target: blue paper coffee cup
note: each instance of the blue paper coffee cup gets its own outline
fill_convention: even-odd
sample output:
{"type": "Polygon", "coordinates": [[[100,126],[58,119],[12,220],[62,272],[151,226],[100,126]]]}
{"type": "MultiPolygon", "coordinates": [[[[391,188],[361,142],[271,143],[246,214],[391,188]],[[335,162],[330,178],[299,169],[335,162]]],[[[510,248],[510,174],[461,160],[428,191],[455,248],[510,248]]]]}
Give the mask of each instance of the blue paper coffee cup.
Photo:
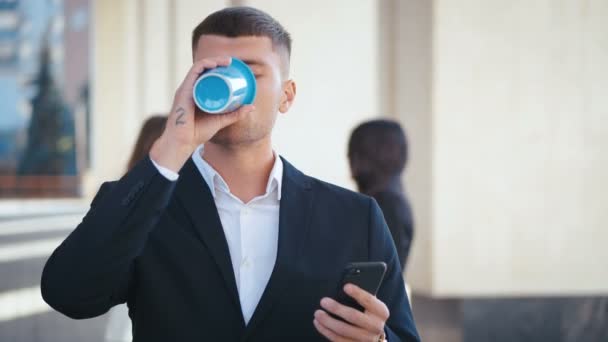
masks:
{"type": "Polygon", "coordinates": [[[244,105],[253,103],[256,95],[256,82],[254,74],[248,66],[242,61],[233,57],[230,65],[225,67],[219,67],[205,71],[196,81],[193,88],[193,96],[195,104],[204,112],[212,114],[221,114],[231,112],[244,105]]]}

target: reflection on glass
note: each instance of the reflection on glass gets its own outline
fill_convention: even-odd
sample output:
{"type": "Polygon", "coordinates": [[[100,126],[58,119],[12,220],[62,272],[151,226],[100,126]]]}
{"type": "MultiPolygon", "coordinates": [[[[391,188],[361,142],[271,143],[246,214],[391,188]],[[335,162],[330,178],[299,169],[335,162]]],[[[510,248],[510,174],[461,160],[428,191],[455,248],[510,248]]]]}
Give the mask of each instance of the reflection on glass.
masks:
{"type": "Polygon", "coordinates": [[[0,94],[0,186],[0,198],[21,197],[59,197],[80,195],[80,175],[88,163],[88,140],[90,129],[88,85],[89,53],[88,45],[89,25],[89,0],[46,1],[28,0],[0,1],[0,94]]]}

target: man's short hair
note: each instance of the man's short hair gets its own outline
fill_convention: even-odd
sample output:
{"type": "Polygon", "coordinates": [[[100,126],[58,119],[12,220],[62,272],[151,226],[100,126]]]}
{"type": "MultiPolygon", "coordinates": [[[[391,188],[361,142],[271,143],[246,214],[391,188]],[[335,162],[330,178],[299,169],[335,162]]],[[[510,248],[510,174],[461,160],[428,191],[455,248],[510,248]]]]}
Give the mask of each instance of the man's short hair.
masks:
{"type": "Polygon", "coordinates": [[[249,36],[267,37],[271,39],[273,45],[273,49],[285,49],[288,62],[291,54],[291,47],[292,41],[290,35],[281,24],[265,12],[251,7],[229,7],[213,13],[208,16],[193,30],[192,37],[192,47],[193,53],[196,50],[199,38],[203,35],[216,35],[234,38],[236,37],[249,36]]]}

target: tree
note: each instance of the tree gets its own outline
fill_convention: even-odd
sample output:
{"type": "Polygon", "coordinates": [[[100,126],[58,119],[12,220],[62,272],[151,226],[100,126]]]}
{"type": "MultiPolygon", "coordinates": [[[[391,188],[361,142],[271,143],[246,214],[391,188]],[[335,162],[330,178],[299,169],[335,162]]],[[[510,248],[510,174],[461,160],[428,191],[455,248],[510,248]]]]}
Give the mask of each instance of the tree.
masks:
{"type": "Polygon", "coordinates": [[[76,175],[76,159],[75,132],[73,115],[65,103],[61,91],[54,80],[51,68],[50,49],[46,42],[41,50],[39,73],[32,83],[37,89],[36,94],[31,101],[32,114],[29,122],[26,148],[20,160],[17,172],[20,175],[76,175]]]}

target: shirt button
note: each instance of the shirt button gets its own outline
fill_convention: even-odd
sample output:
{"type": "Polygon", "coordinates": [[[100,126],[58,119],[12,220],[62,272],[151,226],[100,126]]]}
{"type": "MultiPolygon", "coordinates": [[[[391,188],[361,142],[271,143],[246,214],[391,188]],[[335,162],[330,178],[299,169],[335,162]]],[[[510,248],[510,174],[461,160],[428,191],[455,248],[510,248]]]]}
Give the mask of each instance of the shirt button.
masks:
{"type": "Polygon", "coordinates": [[[250,210],[248,209],[250,208],[245,208],[244,210],[243,208],[243,213],[244,215],[248,215],[250,210]]]}
{"type": "Polygon", "coordinates": [[[247,257],[243,259],[242,263],[242,267],[247,268],[250,266],[250,262],[248,258],[247,257]]]}

